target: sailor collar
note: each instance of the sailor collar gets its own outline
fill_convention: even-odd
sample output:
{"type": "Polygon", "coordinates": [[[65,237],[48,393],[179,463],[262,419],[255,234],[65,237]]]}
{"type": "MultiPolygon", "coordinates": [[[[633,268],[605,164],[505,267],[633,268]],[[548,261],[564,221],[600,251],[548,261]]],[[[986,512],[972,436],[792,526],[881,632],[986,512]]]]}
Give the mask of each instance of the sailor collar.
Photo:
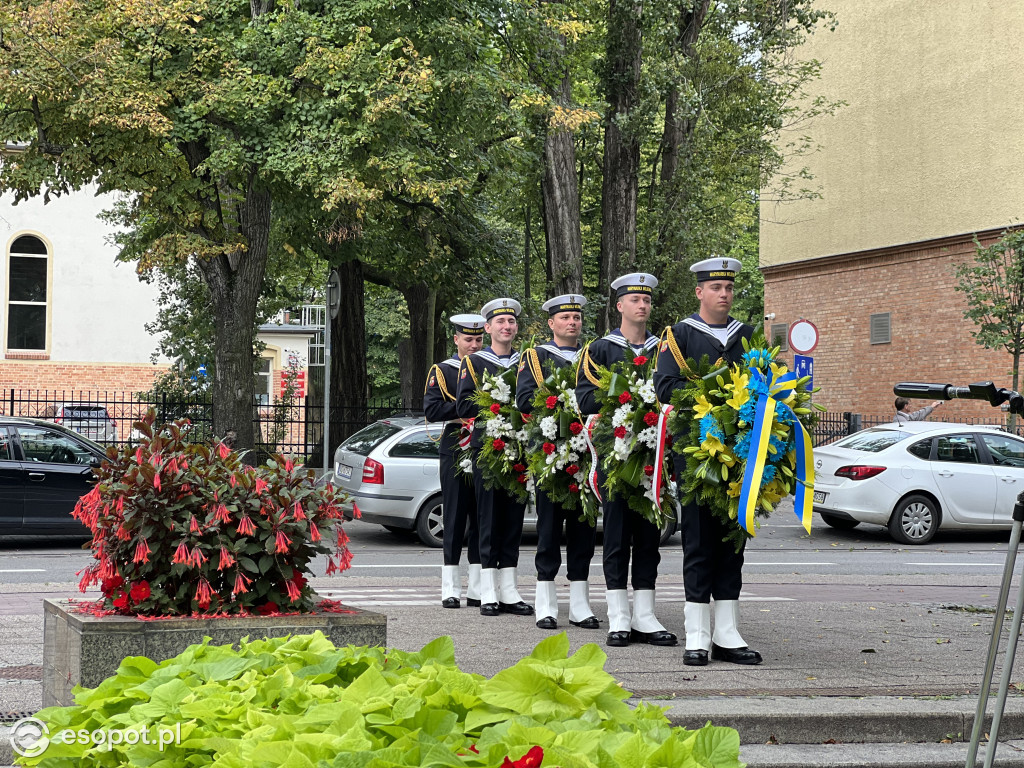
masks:
{"type": "MultiPolygon", "coordinates": [[[[635,349],[637,345],[634,345],[625,338],[620,329],[616,328],[604,337],[606,339],[624,348],[635,349]]],[[[658,346],[659,341],[658,337],[649,332],[643,343],[641,348],[646,351],[658,346]]]]}
{"type": "Polygon", "coordinates": [[[489,347],[475,354],[481,359],[503,368],[510,368],[518,364],[519,358],[519,353],[514,351],[506,358],[499,357],[489,347]]]}
{"type": "MultiPolygon", "coordinates": [[[[716,335],[715,330],[721,330],[723,326],[719,326],[714,329],[705,321],[700,317],[699,313],[695,313],[684,319],[682,323],[693,328],[718,341],[719,337],[716,335]]],[[[732,343],[733,339],[742,331],[744,325],[730,316],[729,321],[724,327],[727,339],[725,345],[726,346],[732,343]]]]}
{"type": "Polygon", "coordinates": [[[461,364],[461,360],[456,356],[454,356],[442,361],[441,365],[447,365],[455,369],[459,369],[461,364]]]}
{"type": "Polygon", "coordinates": [[[569,349],[560,347],[552,341],[537,346],[547,351],[554,355],[560,357],[564,360],[571,363],[575,361],[582,348],[578,347],[569,349]]]}

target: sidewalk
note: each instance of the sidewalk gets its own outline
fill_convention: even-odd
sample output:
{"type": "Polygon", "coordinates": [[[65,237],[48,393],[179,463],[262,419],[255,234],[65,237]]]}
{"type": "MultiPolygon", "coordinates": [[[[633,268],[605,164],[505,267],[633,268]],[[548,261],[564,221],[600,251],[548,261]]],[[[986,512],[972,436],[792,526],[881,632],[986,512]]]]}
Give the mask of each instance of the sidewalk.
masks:
{"type": "MultiPolygon", "coordinates": [[[[716,662],[700,669],[682,665],[682,647],[660,648],[640,645],[612,649],[604,645],[606,629],[585,630],[569,626],[563,609],[559,627],[565,626],[573,651],[588,642],[597,642],[608,655],[606,667],[633,696],[669,707],[669,717],[680,726],[697,727],[708,721],[737,728],[743,744],[741,756],[751,766],[883,765],[888,766],[963,766],[988,644],[993,614],[920,601],[903,603],[745,602],[741,606],[743,636],[764,656],[763,666],[745,667],[716,662]]],[[[476,609],[447,610],[432,606],[386,605],[373,608],[388,615],[388,645],[413,650],[440,635],[452,635],[461,669],[490,676],[528,654],[549,633],[536,629],[532,617],[481,617],[476,609]]],[[[0,713],[36,711],[40,704],[40,682],[27,678],[42,659],[42,620],[39,612],[5,616],[0,628],[0,713]]],[[[1024,673],[1016,672],[1002,725],[996,765],[1024,765],[1024,673]]],[[[664,625],[682,636],[683,602],[662,602],[657,612],[664,625]]],[[[0,766],[11,759],[5,733],[0,730],[0,766]]],[[[32,601],[27,594],[0,597],[32,601]]],[[[595,609],[603,615],[603,605],[595,601],[595,609]]]]}

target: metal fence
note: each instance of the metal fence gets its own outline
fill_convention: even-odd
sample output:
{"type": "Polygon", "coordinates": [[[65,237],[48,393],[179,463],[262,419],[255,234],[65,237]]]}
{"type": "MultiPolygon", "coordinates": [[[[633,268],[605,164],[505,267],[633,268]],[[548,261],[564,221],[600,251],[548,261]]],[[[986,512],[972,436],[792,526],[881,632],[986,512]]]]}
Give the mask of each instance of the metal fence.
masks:
{"type": "MultiPolygon", "coordinates": [[[[825,412],[820,414],[812,432],[814,446],[824,445],[861,430],[870,427],[894,423],[894,415],[881,416],[860,414],[849,412],[825,412]]],[[[929,417],[928,422],[967,424],[996,427],[1018,435],[1024,434],[1024,422],[1019,418],[1011,430],[1006,414],[1001,411],[994,411],[992,418],[967,417],[968,418],[929,417]]]]}
{"type": "MultiPolygon", "coordinates": [[[[62,404],[84,404],[104,407],[110,419],[115,422],[114,439],[105,442],[113,444],[131,443],[140,436],[134,426],[152,407],[156,410],[157,424],[187,418],[194,425],[189,434],[192,440],[197,442],[213,439],[212,403],[208,395],[179,399],[168,395],[146,396],[138,393],[56,390],[0,390],[0,414],[55,420],[53,407],[62,404]]],[[[312,404],[303,399],[291,404],[254,404],[254,423],[258,448],[264,451],[294,455],[300,459],[315,458],[318,462],[322,460],[323,420],[324,411],[322,403],[312,404]]],[[[377,420],[406,411],[402,398],[372,399],[365,408],[331,403],[331,420],[342,427],[342,434],[348,435],[377,420]]]]}

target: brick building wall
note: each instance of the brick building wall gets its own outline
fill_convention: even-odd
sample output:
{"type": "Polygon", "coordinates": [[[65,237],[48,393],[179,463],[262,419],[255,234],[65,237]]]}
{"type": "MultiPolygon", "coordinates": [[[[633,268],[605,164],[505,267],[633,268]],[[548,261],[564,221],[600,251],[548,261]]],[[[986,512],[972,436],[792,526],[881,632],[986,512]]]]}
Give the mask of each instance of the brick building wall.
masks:
{"type": "MultiPolygon", "coordinates": [[[[819,344],[813,352],[815,386],[822,388],[815,399],[832,411],[849,411],[870,416],[890,416],[893,412],[893,384],[900,381],[924,381],[961,385],[991,379],[998,386],[1010,387],[1012,359],[1006,352],[981,348],[970,335],[975,325],[964,319],[965,297],[956,291],[955,266],[974,257],[973,233],[904,245],[764,267],[765,313],[776,313],[770,324],[790,324],[801,318],[812,321],[819,330],[819,344]],[[891,343],[870,344],[870,314],[890,312],[891,343]]],[[[951,401],[938,409],[941,418],[989,418],[1001,422],[1003,414],[981,402],[951,401]]],[[[977,234],[984,246],[999,238],[1001,231],[990,230],[977,234]]],[[[783,355],[792,363],[792,352],[783,355]]]]}
{"type": "Polygon", "coordinates": [[[168,365],[138,364],[109,364],[6,359],[0,362],[0,390],[26,390],[80,392],[139,392],[151,389],[154,379],[169,369],[168,365]]]}

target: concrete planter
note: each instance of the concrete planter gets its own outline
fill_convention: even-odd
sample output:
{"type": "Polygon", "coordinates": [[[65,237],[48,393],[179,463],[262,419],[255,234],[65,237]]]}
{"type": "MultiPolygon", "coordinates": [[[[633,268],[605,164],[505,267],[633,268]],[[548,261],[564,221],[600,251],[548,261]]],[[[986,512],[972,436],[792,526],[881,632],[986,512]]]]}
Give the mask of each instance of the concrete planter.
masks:
{"type": "Polygon", "coordinates": [[[71,601],[45,599],[44,604],[44,645],[42,706],[68,706],[74,703],[72,691],[76,685],[92,688],[115,673],[122,660],[129,656],[145,656],[159,663],[177,655],[190,645],[203,642],[204,637],[210,637],[213,645],[235,644],[246,635],[252,640],[296,634],[307,634],[319,630],[336,645],[386,645],[386,615],[354,608],[345,608],[351,613],[317,613],[276,617],[186,618],[147,620],[115,615],[101,617],[71,612],[71,601]]]}

